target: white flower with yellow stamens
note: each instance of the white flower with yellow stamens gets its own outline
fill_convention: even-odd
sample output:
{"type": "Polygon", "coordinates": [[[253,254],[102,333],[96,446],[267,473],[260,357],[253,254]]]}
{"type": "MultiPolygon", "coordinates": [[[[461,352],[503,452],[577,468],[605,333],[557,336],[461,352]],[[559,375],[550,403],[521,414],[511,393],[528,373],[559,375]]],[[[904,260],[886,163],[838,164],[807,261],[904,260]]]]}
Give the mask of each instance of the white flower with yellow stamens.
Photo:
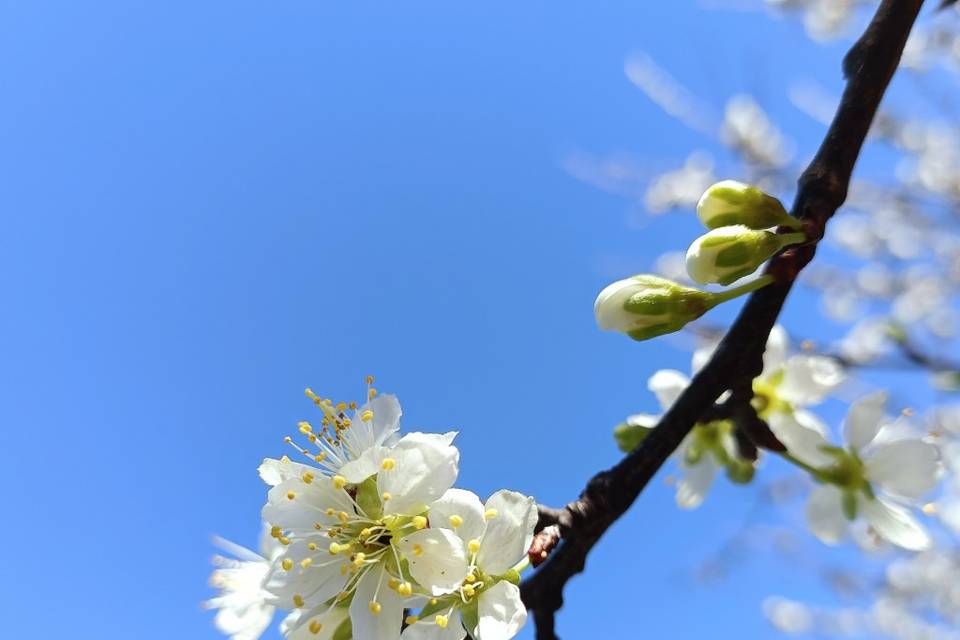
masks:
{"type": "Polygon", "coordinates": [[[211,575],[210,584],[221,591],[219,595],[205,602],[205,607],[218,609],[215,624],[218,630],[236,640],[257,640],[272,621],[275,607],[267,602],[269,595],[262,588],[263,581],[269,570],[271,560],[282,551],[282,547],[267,529],[262,537],[259,554],[221,538],[215,538],[215,542],[235,557],[214,556],[216,568],[211,575]]]}
{"type": "Polygon", "coordinates": [[[460,640],[468,631],[476,640],[506,640],[514,636],[526,622],[527,615],[517,583],[519,576],[514,568],[526,558],[537,520],[537,508],[533,499],[515,492],[503,490],[495,493],[483,505],[474,493],[452,488],[430,507],[429,516],[431,528],[413,533],[400,541],[400,547],[408,561],[411,575],[422,584],[432,584],[435,596],[419,615],[412,617],[402,635],[405,640],[460,640]],[[452,555],[445,549],[448,540],[457,540],[463,553],[452,555]]]}
{"type": "MultiPolygon", "coordinates": [[[[424,593],[407,572],[396,541],[426,526],[426,508],[452,486],[458,473],[459,453],[452,443],[455,433],[437,434],[410,433],[396,441],[400,409],[395,399],[389,401],[384,412],[383,396],[356,411],[359,419],[347,422],[337,406],[322,400],[317,404],[334,412],[322,432],[303,431],[324,454],[321,469],[288,461],[271,461],[261,468],[261,475],[272,485],[262,516],[272,527],[272,533],[285,549],[272,564],[263,584],[274,604],[311,613],[298,615],[320,632],[324,620],[348,603],[354,637],[376,640],[399,636],[403,608],[416,591],[424,593]],[[377,412],[387,413],[390,419],[377,423],[377,412]]],[[[451,540],[437,552],[455,555],[462,552],[459,541],[451,540]]]]}
{"type": "Polygon", "coordinates": [[[939,455],[935,446],[916,438],[889,439],[882,432],[886,394],[879,391],[852,404],[844,422],[845,448],[831,446],[820,433],[794,424],[791,441],[802,442],[804,446],[789,448],[789,453],[809,470],[820,485],[811,494],[807,504],[807,519],[812,532],[825,543],[835,544],[845,536],[850,522],[862,515],[876,534],[901,547],[912,550],[923,550],[931,544],[930,536],[907,507],[919,505],[922,498],[936,486],[940,470],[939,455]]]}

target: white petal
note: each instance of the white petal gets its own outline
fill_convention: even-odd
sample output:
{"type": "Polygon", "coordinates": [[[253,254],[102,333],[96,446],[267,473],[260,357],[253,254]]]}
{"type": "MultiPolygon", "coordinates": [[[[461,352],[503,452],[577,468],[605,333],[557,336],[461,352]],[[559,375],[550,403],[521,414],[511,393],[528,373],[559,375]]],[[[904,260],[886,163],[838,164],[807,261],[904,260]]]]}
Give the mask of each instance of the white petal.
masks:
{"type": "Polygon", "coordinates": [[[271,623],[274,615],[275,607],[268,605],[261,605],[244,608],[221,608],[215,617],[214,624],[220,632],[234,640],[257,640],[271,623]]]}
{"type": "Polygon", "coordinates": [[[763,371],[765,375],[773,372],[785,363],[789,347],[789,338],[787,333],[781,325],[775,325],[772,329],[768,338],[763,356],[764,367],[763,371]]]}
{"type": "Polygon", "coordinates": [[[363,451],[372,447],[383,445],[390,436],[399,430],[402,411],[397,397],[389,394],[382,394],[377,396],[357,410],[350,427],[344,433],[343,438],[354,457],[359,457],[363,451]],[[364,421],[360,418],[367,410],[372,411],[374,417],[369,421],[364,421]]]}
{"type": "Polygon", "coordinates": [[[902,508],[879,497],[873,500],[864,500],[857,502],[861,512],[869,523],[878,534],[892,543],[909,550],[919,551],[929,548],[931,541],[930,537],[925,529],[909,512],[902,508]]]}
{"type": "Polygon", "coordinates": [[[797,406],[806,406],[821,402],[825,397],[845,380],[845,374],[842,368],[833,359],[820,356],[797,355],[788,359],[783,368],[784,376],[776,391],[777,395],[783,399],[797,406]]]}
{"type": "MultiPolygon", "coordinates": [[[[328,604],[324,604],[309,611],[305,611],[289,622],[284,622],[289,630],[285,633],[287,640],[331,640],[338,627],[349,615],[347,607],[332,607],[328,604]],[[309,629],[312,622],[320,623],[319,633],[314,633],[309,629]]],[[[289,619],[302,610],[299,610],[287,618],[289,619]]]]}
{"type": "Polygon", "coordinates": [[[648,381],[648,387],[656,396],[663,410],[669,409],[683,391],[689,384],[689,378],[684,374],[676,370],[664,369],[656,372],[648,381]]]}
{"type": "Polygon", "coordinates": [[[815,417],[806,412],[797,411],[792,414],[777,412],[768,416],[767,421],[772,432],[783,445],[787,447],[789,453],[804,463],[816,467],[826,466],[833,462],[833,458],[819,448],[828,444],[823,432],[823,427],[815,417]]]}
{"type": "Polygon", "coordinates": [[[455,609],[449,616],[447,626],[443,628],[433,622],[431,617],[424,621],[419,621],[407,627],[400,636],[404,640],[461,640],[467,635],[463,626],[460,611],[455,609]]]}
{"type": "Polygon", "coordinates": [[[501,581],[480,595],[478,601],[479,624],[475,634],[478,640],[508,640],[517,634],[524,625],[527,618],[527,612],[521,600],[519,587],[507,581],[501,581]]]}
{"type": "Polygon", "coordinates": [[[476,562],[484,572],[494,575],[501,575],[511,568],[525,556],[532,541],[534,528],[538,518],[536,503],[532,498],[513,491],[501,490],[492,495],[485,503],[484,508],[487,513],[495,512],[496,516],[489,519],[481,543],[476,562]]]}
{"type": "Polygon", "coordinates": [[[486,527],[483,504],[474,493],[462,489],[452,488],[447,491],[435,502],[431,505],[428,514],[430,527],[452,529],[464,541],[481,538],[486,527]],[[455,527],[451,524],[451,517],[459,518],[462,522],[459,526],[455,527]]]}
{"type": "Polygon", "coordinates": [[[808,499],[806,509],[806,516],[809,527],[816,537],[826,544],[836,544],[842,540],[848,531],[848,522],[843,512],[842,501],[842,494],[834,485],[821,485],[813,490],[808,499]]]}
{"type": "Polygon", "coordinates": [[[887,392],[880,391],[869,395],[852,404],[844,421],[844,435],[846,442],[856,450],[860,450],[872,441],[879,431],[887,400],[887,392]]]}
{"type": "Polygon", "coordinates": [[[910,439],[896,441],[875,445],[864,460],[868,479],[875,482],[888,492],[908,499],[920,499],[937,485],[939,473],[938,453],[936,447],[922,440],[910,439]]]}
{"type": "Polygon", "coordinates": [[[390,455],[390,449],[383,446],[376,445],[363,450],[361,454],[356,458],[342,465],[339,469],[339,475],[342,475],[350,484],[358,484],[379,472],[382,461],[390,455]]]}
{"type": "Polygon", "coordinates": [[[709,361],[719,344],[719,342],[713,342],[712,344],[698,349],[694,351],[691,362],[691,370],[693,374],[698,373],[709,361]]]}
{"type": "Polygon", "coordinates": [[[469,572],[466,550],[461,539],[451,529],[437,528],[418,530],[399,541],[399,547],[402,554],[407,559],[411,576],[421,585],[431,590],[433,595],[441,595],[453,592],[462,582],[469,572]]]}
{"type": "Polygon", "coordinates": [[[403,598],[387,586],[389,578],[384,568],[372,567],[360,579],[349,609],[353,632],[353,638],[367,640],[397,640],[400,634],[403,611],[403,598]],[[371,611],[370,603],[375,601],[381,606],[377,615],[371,611]]]}
{"type": "Polygon", "coordinates": [[[459,466],[459,451],[450,444],[455,436],[455,431],[445,434],[409,433],[403,437],[389,453],[396,465],[390,470],[381,470],[378,475],[378,486],[382,495],[389,493],[392,497],[385,507],[387,514],[416,515],[426,510],[429,504],[435,501],[451,488],[457,477],[459,466]]]}
{"type": "Polygon", "coordinates": [[[712,455],[707,453],[695,464],[682,463],[684,474],[677,484],[676,501],[679,507],[686,509],[694,509],[702,503],[713,482],[718,466],[712,455]]]}
{"type": "Polygon", "coordinates": [[[285,530],[302,531],[314,531],[315,523],[334,524],[337,518],[325,515],[326,510],[331,507],[337,512],[344,511],[351,514],[355,511],[349,496],[343,489],[336,489],[330,479],[324,476],[317,475],[309,485],[299,478],[289,479],[274,487],[268,493],[268,501],[262,510],[262,519],[271,525],[277,525],[285,530]]]}
{"type": "Polygon", "coordinates": [[[318,470],[304,464],[294,462],[285,457],[281,459],[266,458],[258,469],[258,473],[263,481],[270,486],[275,486],[286,480],[293,478],[300,477],[307,472],[318,474],[318,470]]]}
{"type": "MultiPolygon", "coordinates": [[[[271,565],[262,587],[269,595],[268,599],[271,603],[284,608],[293,608],[293,597],[297,595],[304,599],[306,609],[319,606],[342,590],[348,578],[340,573],[341,563],[327,564],[330,560],[330,555],[322,545],[317,551],[311,551],[307,548],[308,540],[298,539],[291,542],[271,565]],[[314,564],[304,569],[300,563],[304,558],[311,558],[314,564]],[[282,562],[285,558],[292,560],[293,564],[290,570],[283,569],[282,562]]],[[[323,539],[318,536],[313,539],[319,544],[323,544],[323,539]]]]}

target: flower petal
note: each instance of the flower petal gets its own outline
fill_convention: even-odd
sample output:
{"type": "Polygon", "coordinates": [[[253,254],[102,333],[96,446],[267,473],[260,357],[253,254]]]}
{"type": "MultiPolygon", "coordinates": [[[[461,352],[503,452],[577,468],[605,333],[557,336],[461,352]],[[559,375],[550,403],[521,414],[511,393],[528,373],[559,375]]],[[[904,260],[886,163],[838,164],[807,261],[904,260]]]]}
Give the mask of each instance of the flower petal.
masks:
{"type": "Polygon", "coordinates": [[[400,552],[408,559],[410,575],[421,585],[431,590],[433,596],[452,593],[462,582],[469,572],[466,550],[460,537],[450,529],[442,528],[432,528],[416,531],[399,541],[400,552]]]}
{"type": "Polygon", "coordinates": [[[377,396],[357,410],[349,428],[344,431],[343,438],[348,450],[352,452],[354,457],[359,457],[363,451],[375,446],[383,445],[390,436],[399,430],[402,412],[398,398],[390,393],[377,396]],[[362,417],[366,411],[371,411],[373,415],[369,421],[363,421],[362,417]]]}
{"type": "Polygon", "coordinates": [[[484,572],[494,575],[501,575],[510,569],[524,557],[530,546],[538,516],[536,504],[533,498],[509,490],[500,490],[492,495],[486,502],[484,506],[486,514],[495,516],[489,518],[477,557],[476,562],[484,572]]]}
{"type": "Polygon", "coordinates": [[[429,504],[441,497],[455,482],[459,467],[459,451],[450,444],[457,433],[437,434],[415,433],[406,434],[388,454],[396,462],[391,470],[381,470],[378,475],[378,486],[382,495],[389,493],[391,498],[384,508],[389,514],[416,515],[426,510],[429,504]]]}
{"type": "Polygon", "coordinates": [[[338,606],[332,607],[326,603],[309,611],[299,610],[294,611],[282,624],[281,629],[287,640],[331,640],[341,623],[348,618],[349,613],[347,608],[338,606]],[[318,624],[319,628],[315,634],[311,628],[312,623],[318,624]]]}
{"type": "Polygon", "coordinates": [[[783,399],[797,406],[806,406],[819,403],[832,391],[845,380],[845,373],[841,366],[831,358],[819,356],[797,355],[788,359],[784,365],[783,370],[784,374],[783,379],[777,389],[777,395],[783,399]]]}
{"type": "Polygon", "coordinates": [[[270,486],[275,486],[288,479],[302,476],[306,472],[318,473],[318,470],[304,464],[294,462],[285,456],[279,459],[266,458],[258,468],[258,472],[262,480],[270,486]]]}
{"type": "Polygon", "coordinates": [[[718,467],[717,463],[711,454],[706,454],[695,464],[682,463],[684,474],[677,485],[676,501],[679,507],[686,509],[694,509],[702,503],[712,484],[718,467]]]}
{"type": "Polygon", "coordinates": [[[937,485],[939,473],[938,451],[932,444],[916,439],[910,439],[883,443],[874,446],[864,461],[868,479],[877,483],[885,490],[898,496],[915,500],[922,497],[937,485]]]}
{"type": "Polygon", "coordinates": [[[678,371],[669,369],[664,369],[656,372],[648,381],[648,389],[655,394],[663,410],[669,409],[683,391],[689,384],[690,380],[686,375],[678,371]]]}
{"type": "Polygon", "coordinates": [[[355,511],[348,493],[342,489],[336,489],[329,478],[317,475],[310,483],[306,483],[300,478],[289,479],[274,487],[268,493],[268,500],[262,511],[262,519],[271,525],[276,525],[287,531],[315,531],[315,523],[333,524],[336,522],[336,517],[326,515],[326,510],[332,508],[336,512],[344,511],[351,514],[355,511]]]}
{"type": "MultiPolygon", "coordinates": [[[[313,551],[307,548],[307,540],[297,539],[287,546],[284,551],[271,565],[263,583],[263,588],[268,594],[268,601],[278,606],[289,609],[293,607],[294,595],[303,598],[305,608],[312,608],[320,605],[341,591],[345,586],[348,577],[340,573],[341,563],[329,564],[329,555],[323,547],[313,551]],[[314,561],[313,565],[305,568],[299,563],[306,558],[310,558],[314,561]],[[292,560],[292,565],[288,571],[282,564],[285,559],[292,560]]],[[[342,563],[347,565],[347,559],[342,563]]]]}
{"type": "Polygon", "coordinates": [[[879,497],[872,500],[863,500],[858,503],[861,512],[869,523],[880,536],[897,545],[909,550],[920,551],[929,548],[931,544],[931,539],[925,528],[906,510],[879,497]]]}
{"type": "Polygon", "coordinates": [[[486,527],[483,504],[474,493],[461,489],[453,488],[448,490],[435,502],[431,505],[428,515],[431,528],[444,528],[453,530],[464,541],[481,538],[486,527]],[[457,518],[460,522],[459,526],[453,526],[457,518]]]}
{"type": "Polygon", "coordinates": [[[821,485],[814,489],[809,496],[806,507],[806,516],[809,527],[816,537],[826,544],[836,544],[842,540],[848,531],[848,522],[844,514],[842,504],[842,492],[832,485],[821,485]]]}
{"type": "Polygon", "coordinates": [[[869,395],[852,404],[849,409],[843,425],[845,442],[856,450],[860,450],[872,441],[879,431],[887,400],[887,392],[880,391],[869,395]]]}
{"type": "Polygon", "coordinates": [[[359,581],[349,609],[353,632],[353,638],[368,640],[396,640],[400,634],[403,611],[403,598],[385,584],[390,579],[383,567],[375,567],[366,571],[359,581]],[[371,606],[372,601],[380,605],[378,613],[373,613],[371,606]]]}
{"type": "Polygon", "coordinates": [[[823,425],[813,415],[802,411],[796,411],[792,414],[780,412],[773,413],[766,419],[772,432],[783,445],[787,447],[789,453],[804,463],[816,467],[821,467],[832,463],[834,459],[819,448],[828,443],[825,437],[823,425]]]}
{"type": "Polygon", "coordinates": [[[785,363],[789,348],[789,338],[787,333],[781,325],[775,325],[771,330],[765,348],[763,356],[764,367],[763,370],[764,374],[769,374],[773,372],[785,363]]]}
{"type": "Polygon", "coordinates": [[[401,635],[402,640],[462,640],[466,635],[459,610],[454,609],[448,617],[448,623],[446,627],[441,627],[433,622],[433,618],[416,622],[405,629],[401,635]]]}
{"type": "Polygon", "coordinates": [[[478,600],[478,612],[479,620],[478,627],[474,634],[477,640],[508,640],[517,634],[524,625],[527,619],[527,612],[521,600],[519,587],[507,581],[501,581],[481,594],[478,600]]]}

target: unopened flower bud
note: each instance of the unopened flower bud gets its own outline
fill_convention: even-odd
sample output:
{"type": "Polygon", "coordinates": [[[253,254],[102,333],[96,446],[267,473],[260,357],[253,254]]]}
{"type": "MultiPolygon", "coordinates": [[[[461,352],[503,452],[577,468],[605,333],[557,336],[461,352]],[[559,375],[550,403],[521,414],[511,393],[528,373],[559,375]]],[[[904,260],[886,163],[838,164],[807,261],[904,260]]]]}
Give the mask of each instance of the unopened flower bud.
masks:
{"type": "Polygon", "coordinates": [[[628,453],[636,448],[642,443],[657,424],[659,419],[657,416],[645,414],[630,415],[624,423],[619,424],[614,430],[614,437],[618,447],[623,453],[628,453]]]}
{"type": "Polygon", "coordinates": [[[717,303],[713,294],[684,286],[657,276],[642,274],[613,283],[601,291],[595,302],[595,316],[600,329],[624,333],[636,340],[644,340],[660,335],[673,332],[699,317],[717,303]]]}
{"type": "Polygon", "coordinates": [[[701,236],[691,244],[686,254],[686,265],[689,276],[695,281],[701,284],[713,283],[727,285],[757,270],[759,266],[783,247],[805,241],[807,237],[802,233],[777,234],[767,231],[752,230],[742,224],[717,228],[701,236]]]}
{"type": "Polygon", "coordinates": [[[724,180],[709,187],[701,197],[697,205],[697,216],[708,229],[734,225],[743,225],[752,229],[766,229],[776,226],[786,226],[798,228],[802,225],[799,220],[789,215],[779,200],[752,186],[734,180],[724,180]]]}

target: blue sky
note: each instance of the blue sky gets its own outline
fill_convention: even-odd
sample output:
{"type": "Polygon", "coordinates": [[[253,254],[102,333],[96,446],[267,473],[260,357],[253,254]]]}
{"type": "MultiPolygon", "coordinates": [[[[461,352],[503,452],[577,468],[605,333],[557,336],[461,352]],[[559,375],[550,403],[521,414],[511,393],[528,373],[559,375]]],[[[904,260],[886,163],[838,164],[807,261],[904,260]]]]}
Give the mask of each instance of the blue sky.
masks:
{"type": "MultiPolygon", "coordinates": [[[[684,248],[697,231],[690,216],[666,216],[637,229],[625,223],[634,202],[579,182],[562,168],[569,153],[633,151],[654,169],[671,169],[704,141],[658,109],[623,77],[624,58],[643,50],[718,110],[730,94],[752,90],[799,140],[817,140],[823,128],[788,106],[785,81],[798,75],[838,88],[840,48],[810,46],[797,23],[763,13],[706,10],[693,3],[411,2],[75,2],[0,2],[0,210],[4,211],[0,271],[6,305],[1,317],[0,445],[7,526],[1,528],[0,589],[9,637],[214,638],[211,615],[201,610],[213,533],[254,545],[264,490],[255,472],[261,458],[285,453],[282,437],[311,412],[303,387],[339,398],[360,397],[366,373],[403,401],[407,429],[460,430],[461,485],[483,495],[507,486],[557,506],[575,497],[588,476],[618,459],[609,432],[627,413],[657,409],[645,381],[658,367],[688,368],[689,355],[676,340],[640,344],[596,330],[591,309],[595,295],[610,279],[650,268],[659,252],[684,248]]],[[[761,550],[736,559],[737,569],[721,582],[701,586],[692,574],[742,528],[757,493],[722,483],[701,511],[679,513],[661,476],[591,555],[587,574],[571,583],[559,624],[566,637],[621,637],[641,625],[648,637],[774,637],[758,606],[769,592],[832,603],[818,574],[827,563],[848,561],[845,551],[825,552],[800,530],[800,555],[787,559],[761,550]]],[[[797,524],[797,513],[771,510],[751,519],[773,526],[797,524]]],[[[788,308],[788,319],[810,324],[809,299],[801,294],[788,308]]]]}

